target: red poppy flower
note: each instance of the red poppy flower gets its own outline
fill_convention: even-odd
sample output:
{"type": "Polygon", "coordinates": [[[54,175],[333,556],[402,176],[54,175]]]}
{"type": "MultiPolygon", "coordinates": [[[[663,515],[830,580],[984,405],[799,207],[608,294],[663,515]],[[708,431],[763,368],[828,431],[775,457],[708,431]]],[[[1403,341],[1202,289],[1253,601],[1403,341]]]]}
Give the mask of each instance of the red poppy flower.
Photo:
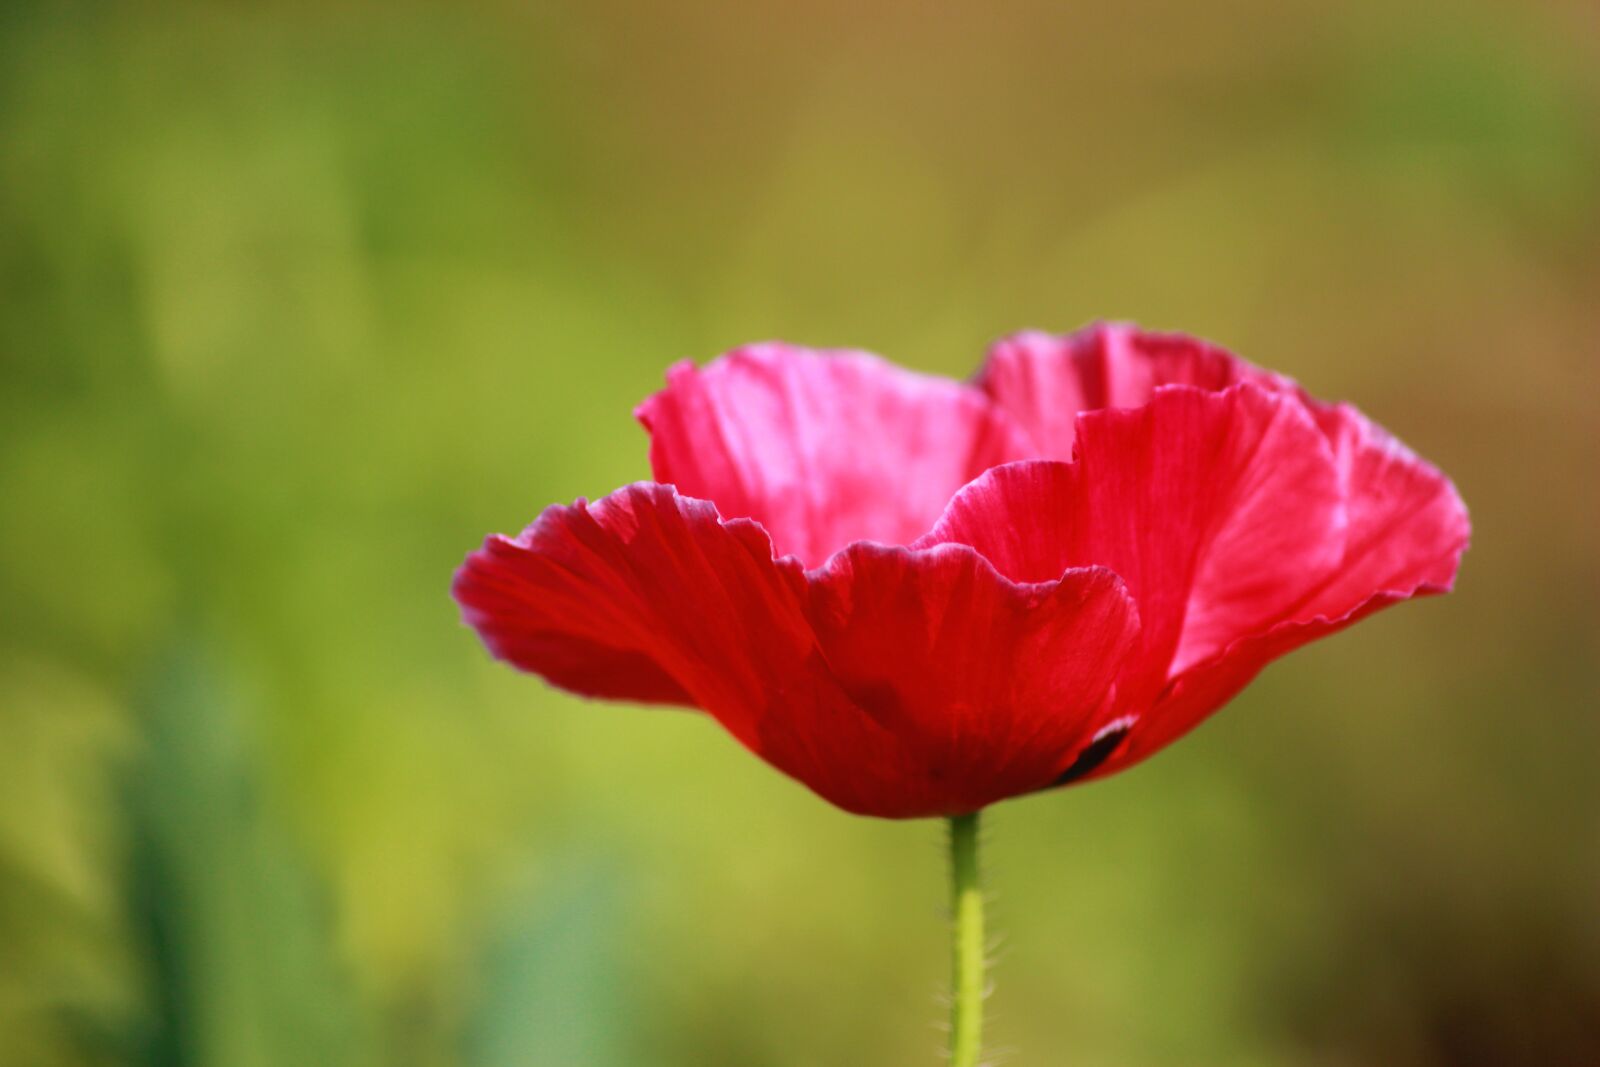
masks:
{"type": "Polygon", "coordinates": [[[1470,531],[1466,511],[1451,482],[1350,406],[1318,403],[1292,382],[1189,337],[1102,325],[1068,336],[1023,333],[995,344],[974,385],[903,371],[869,354],[766,344],[738,349],[702,368],[681,362],[636,413],[650,434],[654,482],[634,483],[596,502],[550,507],[518,537],[491,536],[457,573],[453,592],[493,654],[579,695],[703,708],[750,750],[845,810],[890,818],[961,814],[1014,795],[1117,772],[1170,743],[1228,701],[1272,659],[1397,601],[1450,589],[1470,531]]]}

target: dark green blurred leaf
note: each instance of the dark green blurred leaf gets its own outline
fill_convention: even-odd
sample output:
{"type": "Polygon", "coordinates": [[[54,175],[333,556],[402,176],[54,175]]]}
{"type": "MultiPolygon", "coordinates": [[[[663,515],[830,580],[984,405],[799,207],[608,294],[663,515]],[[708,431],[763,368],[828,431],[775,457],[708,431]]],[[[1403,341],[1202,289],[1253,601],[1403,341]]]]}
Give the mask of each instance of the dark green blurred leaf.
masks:
{"type": "Polygon", "coordinates": [[[310,1064],[344,1067],[362,1062],[359,1019],[352,992],[332,954],[325,892],[264,800],[247,723],[236,698],[202,648],[191,645],[177,649],[148,693],[144,715],[146,750],[130,782],[131,908],[137,934],[144,942],[154,1018],[137,1060],[151,1067],[297,1067],[310,1064]]]}

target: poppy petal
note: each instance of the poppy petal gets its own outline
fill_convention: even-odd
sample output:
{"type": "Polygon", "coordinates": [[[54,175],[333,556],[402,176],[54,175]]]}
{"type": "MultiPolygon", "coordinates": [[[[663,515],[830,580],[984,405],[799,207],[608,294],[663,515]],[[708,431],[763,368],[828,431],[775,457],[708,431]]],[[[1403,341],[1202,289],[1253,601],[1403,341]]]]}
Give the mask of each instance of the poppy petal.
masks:
{"type": "Polygon", "coordinates": [[[1149,722],[1101,773],[1109,773],[1139,760],[1178,739],[1240,691],[1271,661],[1319,637],[1334,633],[1383,608],[1416,597],[1449,592],[1470,539],[1470,521],[1464,504],[1451,481],[1353,409],[1343,405],[1316,409],[1324,430],[1335,444],[1349,519],[1345,549],[1339,563],[1309,590],[1287,618],[1261,634],[1246,636],[1178,675],[1149,718],[1149,722]]]}
{"type": "Polygon", "coordinates": [[[847,811],[889,817],[951,814],[1040,788],[1064,770],[1078,738],[1086,736],[1137,633],[1136,612],[1119,578],[1102,568],[1080,569],[1042,586],[1013,584],[970,549],[954,545],[923,552],[872,544],[855,544],[809,574],[791,558],[775,559],[765,531],[749,520],[722,521],[710,503],[680,496],[670,487],[641,482],[596,503],[550,508],[518,538],[491,538],[459,571],[455,589],[466,619],[497,655],[584,695],[688,703],[706,710],[751,750],[847,811]]]}
{"type": "Polygon", "coordinates": [[[950,544],[917,551],[857,543],[811,575],[807,607],[823,657],[849,697],[906,744],[917,779],[900,784],[906,814],[956,814],[1041,787],[1063,774],[1075,749],[1090,738],[1112,683],[1138,636],[1138,615],[1121,579],[1104,567],[1075,568],[1046,583],[1018,584],[1005,579],[972,548],[950,544]]]}
{"type": "Polygon", "coordinates": [[[990,466],[1030,454],[1023,434],[977,390],[952,380],[909,372],[864,352],[808,349],[770,342],[737,349],[700,369],[686,361],[668,370],[668,387],[645,401],[635,413],[651,434],[650,458],[656,481],[674,484],[686,495],[713,501],[723,516],[755,518],[769,532],[780,554],[793,554],[809,567],[856,539],[904,545],[928,529],[956,490],[990,466]]]}
{"type": "MultiPolygon", "coordinates": [[[[495,655],[580,695],[696,705],[751,706],[765,687],[762,662],[784,653],[801,661],[809,654],[810,634],[796,605],[792,585],[773,563],[767,534],[748,520],[722,523],[712,503],[679,496],[671,487],[639,482],[596,502],[550,507],[517,538],[492,537],[458,570],[453,589],[467,623],[475,628],[495,655]]],[[[748,723],[740,723],[735,731],[749,736],[748,723]]]]}
{"type": "Polygon", "coordinates": [[[1028,330],[993,343],[975,382],[1033,438],[1040,456],[1065,460],[1071,456],[1077,415],[1088,410],[1143,406],[1159,386],[1181,384],[1216,392],[1246,380],[1268,389],[1293,388],[1292,382],[1250,364],[1219,347],[1187,335],[1144,331],[1127,324],[1101,323],[1064,336],[1028,330]]]}
{"type": "Polygon", "coordinates": [[[998,467],[963,488],[921,545],[951,542],[971,545],[1015,581],[1039,581],[1070,567],[1105,565],[1123,578],[1137,603],[1142,625],[1141,648],[1133,674],[1119,681],[1118,709],[1140,711],[1159,694],[1174,666],[1202,659],[1240,637],[1267,629],[1302,601],[1340,560],[1345,540],[1345,517],[1333,452],[1305,410],[1293,398],[1245,383],[1217,394],[1186,386],[1161,387],[1143,408],[1095,410],[1078,416],[1074,462],[1032,461],[998,467]]]}
{"type": "Polygon", "coordinates": [[[1377,591],[1407,592],[1425,586],[1449,590],[1470,537],[1470,522],[1464,502],[1448,478],[1350,405],[1320,405],[1307,400],[1334,450],[1349,519],[1347,541],[1340,564],[1296,612],[1299,618],[1341,618],[1377,591]]]}

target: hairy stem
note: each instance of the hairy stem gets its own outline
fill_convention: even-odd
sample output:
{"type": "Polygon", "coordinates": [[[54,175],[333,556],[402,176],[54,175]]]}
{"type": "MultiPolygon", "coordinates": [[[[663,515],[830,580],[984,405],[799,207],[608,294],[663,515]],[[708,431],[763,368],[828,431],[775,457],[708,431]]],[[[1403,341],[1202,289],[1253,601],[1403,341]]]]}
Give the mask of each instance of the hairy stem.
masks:
{"type": "Polygon", "coordinates": [[[950,818],[952,933],[952,1001],[949,1051],[951,1067],[977,1067],[981,1048],[983,1002],[985,990],[985,941],[983,903],[978,860],[979,815],[975,812],[950,818]]]}

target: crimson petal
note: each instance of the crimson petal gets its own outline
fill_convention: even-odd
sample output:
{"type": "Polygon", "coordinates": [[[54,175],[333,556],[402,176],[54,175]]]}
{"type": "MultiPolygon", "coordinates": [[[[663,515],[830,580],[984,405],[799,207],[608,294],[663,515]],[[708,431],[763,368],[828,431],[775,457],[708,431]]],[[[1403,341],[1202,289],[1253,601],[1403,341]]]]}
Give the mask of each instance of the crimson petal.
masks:
{"type": "MultiPolygon", "coordinates": [[[[1223,597],[1191,595],[1165,688],[1150,699],[1151,677],[1141,686],[1124,686],[1113,711],[1127,718],[1131,707],[1143,721],[1121,746],[1090,770],[1095,776],[1108,774],[1147,756],[1182,735],[1237,693],[1271,660],[1391,604],[1450,588],[1471,531],[1465,507],[1447,479],[1350,406],[1322,404],[1291,380],[1260,369],[1218,347],[1182,335],[1149,333],[1113,324],[1062,336],[1023,333],[995,344],[978,382],[1050,455],[1065,456],[1084,425],[1073,412],[1151,404],[1165,387],[1180,385],[1221,392],[1247,383],[1301,409],[1318,426],[1332,455],[1344,525],[1342,537],[1322,542],[1342,546],[1331,566],[1309,568],[1291,600],[1276,599],[1277,618],[1258,618],[1253,628],[1223,597]]],[[[1229,588],[1247,595],[1246,569],[1220,558],[1195,588],[1229,588]]],[[[1152,643],[1159,628],[1154,607],[1140,600],[1152,643]]]]}
{"type": "Polygon", "coordinates": [[[1104,565],[1122,577],[1137,603],[1142,625],[1140,650],[1118,682],[1117,700],[1104,713],[1106,719],[1149,712],[1175,669],[1210,656],[1239,638],[1268,629],[1313,594],[1344,554],[1346,521],[1333,453],[1304,408],[1291,397],[1245,383],[1217,394],[1186,386],[1161,387],[1143,408],[1093,411],[1078,417],[1074,462],[1032,461],[998,467],[963,489],[921,544],[970,544],[1013,581],[1039,581],[1071,567],[1104,565]]]}
{"type": "Polygon", "coordinates": [[[1148,756],[1183,735],[1236,694],[1271,661],[1311,641],[1344,628],[1382,608],[1420,596],[1449,592],[1470,539],[1470,523],[1465,505],[1450,480],[1350,407],[1316,405],[1313,409],[1335,447],[1348,513],[1348,533],[1341,559],[1294,607],[1285,619],[1264,632],[1243,637],[1175,677],[1151,717],[1151,728],[1138,734],[1103,770],[1107,774],[1148,756]]]}
{"type": "Polygon", "coordinates": [[[596,503],[550,508],[518,538],[491,538],[458,572],[455,589],[466,619],[498,656],[585,695],[691,703],[706,710],[751,750],[847,811],[890,817],[952,814],[1042,787],[1060,775],[1094,724],[1137,629],[1136,612],[1119,578],[1102,568],[1075,569],[1047,584],[1018,584],[1006,579],[972,549],[954,545],[922,551],[868,544],[852,545],[816,571],[805,572],[793,558],[775,559],[766,532],[750,520],[721,520],[710,503],[681,496],[669,487],[641,482],[596,503]]]}
{"type": "Polygon", "coordinates": [[[1120,578],[1102,567],[1074,568],[1045,583],[1017,584],[1001,576],[987,560],[965,545],[941,545],[921,552],[857,543],[809,577],[808,613],[829,668],[855,703],[907,743],[917,769],[920,794],[906,814],[956,814],[1041,787],[1062,775],[1075,751],[1090,740],[1111,685],[1138,637],[1138,614],[1120,578]]]}

